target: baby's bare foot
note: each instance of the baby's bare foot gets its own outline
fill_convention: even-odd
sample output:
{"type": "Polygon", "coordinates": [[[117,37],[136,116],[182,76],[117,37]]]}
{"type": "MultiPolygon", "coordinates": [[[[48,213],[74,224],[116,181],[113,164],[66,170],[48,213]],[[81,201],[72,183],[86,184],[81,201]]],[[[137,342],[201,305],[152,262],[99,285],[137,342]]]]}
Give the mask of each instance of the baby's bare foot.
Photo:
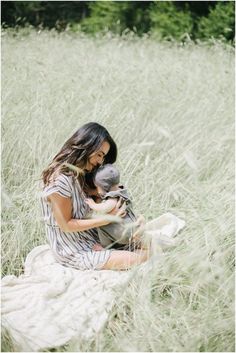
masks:
{"type": "Polygon", "coordinates": [[[95,251],[100,251],[104,249],[101,245],[101,244],[96,243],[96,244],[93,245],[92,250],[95,251]]]}

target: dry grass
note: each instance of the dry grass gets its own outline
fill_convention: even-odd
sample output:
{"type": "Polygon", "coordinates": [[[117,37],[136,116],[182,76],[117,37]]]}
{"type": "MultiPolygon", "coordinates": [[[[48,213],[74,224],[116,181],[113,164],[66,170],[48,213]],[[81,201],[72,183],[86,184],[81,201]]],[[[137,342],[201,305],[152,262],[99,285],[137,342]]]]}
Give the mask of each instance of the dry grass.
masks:
{"type": "Polygon", "coordinates": [[[105,125],[117,143],[119,149],[118,164],[124,182],[132,194],[137,212],[150,219],[168,211],[185,218],[187,226],[180,235],[180,244],[175,248],[167,251],[160,262],[154,261],[152,271],[142,276],[135,276],[126,293],[120,296],[105,330],[92,342],[74,342],[64,349],[73,351],[234,351],[234,171],[234,63],[233,50],[218,43],[212,46],[190,44],[183,46],[167,43],[161,44],[150,39],[120,38],[113,37],[94,40],[81,36],[58,35],[45,32],[38,34],[33,32],[28,36],[3,33],[2,46],[2,182],[3,186],[2,247],[2,274],[20,274],[25,256],[33,247],[46,241],[38,200],[39,187],[38,182],[42,170],[70,135],[85,122],[96,121],[105,125]]]}

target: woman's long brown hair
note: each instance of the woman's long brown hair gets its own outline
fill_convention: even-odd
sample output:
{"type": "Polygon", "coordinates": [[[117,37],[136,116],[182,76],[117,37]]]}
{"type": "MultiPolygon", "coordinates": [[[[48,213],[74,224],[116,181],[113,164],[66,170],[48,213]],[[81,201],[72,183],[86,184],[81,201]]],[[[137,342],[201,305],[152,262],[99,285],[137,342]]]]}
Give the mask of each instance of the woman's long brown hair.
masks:
{"type": "Polygon", "coordinates": [[[117,156],[117,147],[114,141],[108,132],[104,127],[99,124],[94,122],[91,122],[84,125],[80,128],[68,139],[49,165],[42,173],[42,177],[44,185],[47,186],[54,178],[56,176],[61,173],[70,174],[74,174],[68,167],[65,163],[67,163],[77,167],[83,170],[85,167],[88,160],[92,153],[96,152],[104,141],[106,141],[109,143],[110,147],[109,151],[104,160],[104,164],[109,163],[115,163],[117,156]]]}

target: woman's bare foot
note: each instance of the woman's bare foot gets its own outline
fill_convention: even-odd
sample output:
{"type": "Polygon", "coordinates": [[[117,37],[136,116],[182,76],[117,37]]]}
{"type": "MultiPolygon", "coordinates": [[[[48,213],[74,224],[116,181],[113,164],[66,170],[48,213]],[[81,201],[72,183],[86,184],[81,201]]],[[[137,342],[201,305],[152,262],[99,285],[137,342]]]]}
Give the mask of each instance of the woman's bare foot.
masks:
{"type": "Polygon", "coordinates": [[[143,215],[140,215],[137,219],[136,223],[137,229],[134,233],[132,237],[132,240],[135,241],[140,241],[141,239],[141,237],[144,231],[145,225],[145,219],[143,215]]]}

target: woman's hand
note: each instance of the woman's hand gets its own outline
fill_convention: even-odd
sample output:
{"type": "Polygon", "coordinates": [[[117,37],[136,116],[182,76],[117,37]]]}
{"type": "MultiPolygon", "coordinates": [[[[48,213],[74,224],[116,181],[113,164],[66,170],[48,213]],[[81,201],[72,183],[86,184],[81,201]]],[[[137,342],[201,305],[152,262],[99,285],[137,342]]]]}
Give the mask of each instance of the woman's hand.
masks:
{"type": "Polygon", "coordinates": [[[125,201],[122,205],[122,201],[120,197],[118,201],[119,202],[117,202],[115,207],[109,212],[110,215],[114,215],[120,217],[125,217],[126,213],[127,213],[126,210],[126,206],[125,201]]]}

